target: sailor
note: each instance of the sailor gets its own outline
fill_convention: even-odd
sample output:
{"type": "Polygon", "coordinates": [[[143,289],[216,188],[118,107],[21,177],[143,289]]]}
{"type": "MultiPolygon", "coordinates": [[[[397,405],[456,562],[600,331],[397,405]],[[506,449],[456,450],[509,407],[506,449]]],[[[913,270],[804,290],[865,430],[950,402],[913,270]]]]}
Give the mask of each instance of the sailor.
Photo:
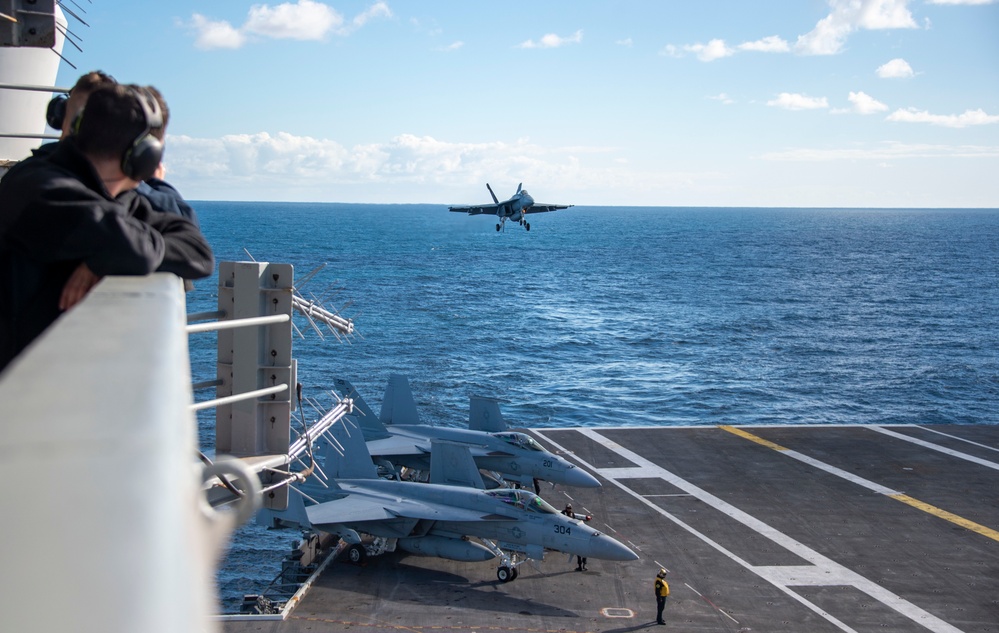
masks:
{"type": "Polygon", "coordinates": [[[35,155],[16,164],[0,181],[0,370],[64,312],[78,303],[102,277],[108,275],[144,275],[154,271],[173,273],[185,280],[201,278],[211,275],[215,262],[209,245],[196,224],[180,215],[155,212],[149,200],[133,191],[159,167],[167,107],[153,87],[110,85],[95,90],[86,101],[85,114],[77,117],[73,136],[59,142],[49,156],[35,155]]]}
{"type": "Polygon", "coordinates": [[[663,611],[666,603],[666,599],[669,595],[669,587],[665,578],[666,570],[661,568],[657,574],[654,586],[657,605],[657,624],[661,625],[665,624],[663,617],[663,611]]]}
{"type": "MultiPolygon", "coordinates": [[[[588,522],[592,518],[590,515],[582,516],[577,516],[573,511],[571,503],[567,503],[562,513],[567,516],[574,519],[580,519],[588,522]]],[[[587,559],[578,555],[577,556],[577,566],[576,571],[587,571],[586,563],[587,559]]]]}

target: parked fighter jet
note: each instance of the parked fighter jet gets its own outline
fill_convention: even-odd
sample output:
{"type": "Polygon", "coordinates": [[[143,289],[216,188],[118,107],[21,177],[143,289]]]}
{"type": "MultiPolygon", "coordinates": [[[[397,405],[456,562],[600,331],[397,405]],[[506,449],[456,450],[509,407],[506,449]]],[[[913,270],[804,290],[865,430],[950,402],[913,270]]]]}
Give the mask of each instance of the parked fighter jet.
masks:
{"type": "Polygon", "coordinates": [[[523,216],[530,213],[546,212],[569,208],[574,205],[557,205],[538,203],[530,196],[526,190],[522,190],[522,183],[518,185],[517,191],[510,199],[500,202],[487,182],[486,186],[495,204],[449,207],[449,211],[456,212],[465,212],[470,215],[483,214],[490,214],[497,215],[501,221],[496,224],[496,230],[500,231],[508,219],[520,223],[526,230],[530,231],[530,225],[523,216]]]}
{"type": "Polygon", "coordinates": [[[397,466],[426,471],[430,466],[431,441],[438,440],[458,443],[468,446],[478,468],[501,473],[505,479],[527,486],[535,479],[571,486],[592,488],[601,486],[596,478],[562,457],[548,451],[528,434],[507,429],[496,399],[474,396],[470,397],[469,430],[420,424],[415,402],[406,377],[400,374],[391,374],[378,418],[348,380],[337,377],[334,382],[335,388],[342,396],[353,400],[355,417],[364,435],[369,453],[377,460],[386,460],[397,466]]]}
{"type": "Polygon", "coordinates": [[[336,535],[349,544],[348,557],[358,563],[366,554],[361,534],[376,536],[384,551],[393,540],[395,548],[412,553],[463,561],[485,561],[500,556],[497,578],[504,583],[516,579],[519,560],[505,551],[521,552],[529,558],[543,559],[545,548],[590,558],[615,561],[635,560],[639,557],[625,545],[582,522],[564,515],[532,492],[506,488],[486,491],[466,445],[434,440],[432,447],[431,483],[418,483],[377,478],[375,466],[366,452],[362,434],[340,424],[331,431],[343,450],[326,450],[323,469],[331,489],[322,494],[325,501],[305,508],[305,515],[313,528],[336,535]],[[472,541],[467,537],[476,537],[483,542],[472,541]]]}

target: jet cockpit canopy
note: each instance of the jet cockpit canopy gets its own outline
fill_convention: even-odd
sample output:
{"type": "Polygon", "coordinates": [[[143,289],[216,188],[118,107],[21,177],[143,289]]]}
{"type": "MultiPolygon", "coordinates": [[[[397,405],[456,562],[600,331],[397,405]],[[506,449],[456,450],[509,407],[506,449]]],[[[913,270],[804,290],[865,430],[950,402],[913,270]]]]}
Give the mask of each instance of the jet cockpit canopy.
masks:
{"type": "Polygon", "coordinates": [[[506,503],[531,512],[550,514],[560,514],[556,509],[537,495],[521,489],[501,489],[487,492],[487,494],[506,503]]]}
{"type": "Polygon", "coordinates": [[[542,452],[548,452],[539,443],[530,436],[524,433],[518,432],[502,432],[500,433],[493,433],[492,435],[510,444],[524,449],[542,452]]]}

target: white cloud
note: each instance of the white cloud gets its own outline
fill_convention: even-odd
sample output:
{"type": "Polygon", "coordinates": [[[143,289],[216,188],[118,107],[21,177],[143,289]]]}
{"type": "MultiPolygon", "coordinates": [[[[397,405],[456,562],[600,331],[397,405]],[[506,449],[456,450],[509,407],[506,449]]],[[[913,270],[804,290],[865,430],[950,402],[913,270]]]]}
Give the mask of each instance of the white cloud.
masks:
{"type": "Polygon", "coordinates": [[[195,42],[195,47],[202,49],[214,49],[218,48],[237,49],[245,43],[245,36],[231,26],[227,21],[213,21],[200,14],[193,14],[190,26],[198,33],[195,42]]]}
{"type": "Polygon", "coordinates": [[[736,54],[743,51],[756,52],[789,52],[790,48],[789,44],[778,36],[768,36],[755,41],[745,42],[734,47],[730,47],[721,39],[712,39],[706,44],[697,43],[680,47],[671,44],[667,45],[660,51],[659,55],[680,58],[686,52],[695,54],[700,61],[709,62],[736,54]]]}
{"type": "Polygon", "coordinates": [[[884,78],[906,78],[914,76],[914,72],[910,65],[903,59],[899,58],[895,58],[877,68],[876,72],[879,77],[884,78]]]}
{"type": "Polygon", "coordinates": [[[624,38],[626,39],[616,41],[615,43],[620,46],[629,47],[629,48],[633,46],[633,42],[632,38],[624,38]]]}
{"type": "Polygon", "coordinates": [[[880,144],[828,149],[822,148],[798,148],[762,154],[758,157],[764,160],[797,162],[850,161],[880,161],[905,159],[948,158],[999,158],[999,146],[956,145],[907,144],[895,142],[885,142],[880,144]]]}
{"type": "Polygon", "coordinates": [[[851,91],[848,96],[848,100],[853,104],[853,111],[860,114],[871,114],[886,111],[889,109],[887,105],[876,100],[863,92],[853,92],[851,91]]]}
{"type": "Polygon", "coordinates": [[[795,45],[795,51],[801,54],[812,55],[826,55],[835,54],[841,51],[848,36],[855,31],[861,29],[875,30],[905,28],[918,28],[907,6],[910,0],[828,0],[831,10],[830,14],[819,21],[813,30],[799,37],[795,45]]]}
{"type": "Polygon", "coordinates": [[[537,43],[532,40],[528,40],[520,44],[518,48],[525,48],[529,49],[538,48],[557,48],[569,44],[576,44],[582,42],[583,30],[578,30],[571,36],[565,38],[553,33],[544,35],[537,43]]]}
{"type": "Polygon", "coordinates": [[[249,41],[247,35],[252,35],[262,38],[303,40],[312,41],[325,39],[329,34],[347,35],[363,26],[373,18],[390,18],[393,14],[385,2],[377,2],[353,19],[348,27],[345,23],[344,17],[328,5],[314,0],[299,0],[275,5],[260,4],[251,6],[244,24],[237,29],[228,22],[211,20],[199,14],[194,14],[188,25],[196,32],[195,46],[202,49],[223,48],[240,48],[249,41]]]}
{"type": "Polygon", "coordinates": [[[393,13],[385,2],[379,1],[354,18],[352,22],[355,30],[364,26],[369,21],[376,18],[393,18],[393,13]]]}
{"type": "Polygon", "coordinates": [[[927,0],[927,4],[946,5],[985,5],[992,4],[998,0],[927,0]]]}
{"type": "Polygon", "coordinates": [[[887,117],[887,121],[913,123],[926,123],[953,128],[962,128],[971,126],[984,125],[999,123],[999,115],[990,115],[980,109],[966,111],[959,115],[938,115],[932,114],[927,111],[921,111],[914,108],[898,109],[887,117]]]}
{"type": "Polygon", "coordinates": [[[728,47],[722,39],[714,39],[705,44],[701,44],[687,45],[683,47],[686,51],[694,53],[701,61],[708,62],[733,55],[736,51],[728,47]]]}
{"type": "Polygon", "coordinates": [[[744,51],[765,52],[789,52],[790,48],[788,42],[778,36],[768,36],[756,41],[741,43],[737,48],[744,51]]]}
{"type": "Polygon", "coordinates": [[[439,48],[438,50],[446,52],[454,51],[459,49],[464,46],[464,41],[455,41],[449,45],[444,47],[439,48]]]}
{"type": "Polygon", "coordinates": [[[736,102],[726,93],[719,93],[718,95],[708,96],[708,99],[719,101],[724,104],[729,105],[736,102]]]}
{"type": "Polygon", "coordinates": [[[273,7],[266,5],[254,5],[250,8],[247,19],[242,28],[246,32],[276,39],[317,40],[324,38],[331,30],[341,28],[344,18],[329,6],[310,0],[298,0],[296,4],[284,3],[273,7]]]}
{"type": "Polygon", "coordinates": [[[767,102],[768,106],[778,107],[789,110],[804,110],[823,109],[828,108],[828,103],[826,97],[809,97],[804,94],[786,93],[780,93],[776,99],[767,102]]]}
{"type": "Polygon", "coordinates": [[[283,189],[314,186],[321,181],[325,186],[364,183],[473,183],[480,186],[489,179],[514,181],[526,173],[551,174],[571,163],[574,155],[609,152],[608,148],[539,146],[524,138],[515,142],[455,143],[438,140],[432,137],[402,134],[385,143],[359,145],[349,149],[332,140],[290,135],[283,132],[273,135],[263,132],[254,134],[240,134],[208,139],[170,135],[167,140],[169,151],[168,166],[171,177],[179,180],[214,181],[222,188],[231,189],[240,183],[252,183],[254,187],[279,187],[283,189]]]}
{"type": "Polygon", "coordinates": [[[678,58],[683,57],[682,51],[676,46],[672,44],[668,44],[660,50],[659,55],[664,56],[678,58]]]}

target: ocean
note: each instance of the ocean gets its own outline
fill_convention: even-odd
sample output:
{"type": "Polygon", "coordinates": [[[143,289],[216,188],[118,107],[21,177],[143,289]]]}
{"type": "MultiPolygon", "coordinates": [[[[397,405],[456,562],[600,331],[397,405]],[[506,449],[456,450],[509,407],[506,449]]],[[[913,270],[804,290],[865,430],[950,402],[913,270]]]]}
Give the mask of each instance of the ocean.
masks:
{"type": "MultiPolygon", "coordinates": [[[[301,291],[325,299],[354,320],[358,335],[348,342],[320,338],[299,323],[305,337],[294,342],[304,394],[328,405],[333,377],[347,377],[377,412],[390,373],[408,374],[423,422],[455,426],[466,424],[469,394],[497,396],[508,423],[522,427],[760,424],[999,424],[999,210],[578,207],[530,216],[530,232],[511,222],[499,233],[492,217],[448,213],[446,205],[371,205],[294,203],[194,202],[217,259],[294,263],[297,277],[325,266],[301,291]]],[[[259,593],[280,568],[280,559],[299,535],[250,525],[239,531],[219,574],[225,610],[233,610],[243,593],[259,593]]],[[[195,335],[190,343],[194,381],[214,378],[214,336],[195,335]]],[[[189,312],[215,309],[217,279],[200,280],[188,297],[189,312]]],[[[214,446],[211,412],[199,418],[202,446],[214,446]]]]}

